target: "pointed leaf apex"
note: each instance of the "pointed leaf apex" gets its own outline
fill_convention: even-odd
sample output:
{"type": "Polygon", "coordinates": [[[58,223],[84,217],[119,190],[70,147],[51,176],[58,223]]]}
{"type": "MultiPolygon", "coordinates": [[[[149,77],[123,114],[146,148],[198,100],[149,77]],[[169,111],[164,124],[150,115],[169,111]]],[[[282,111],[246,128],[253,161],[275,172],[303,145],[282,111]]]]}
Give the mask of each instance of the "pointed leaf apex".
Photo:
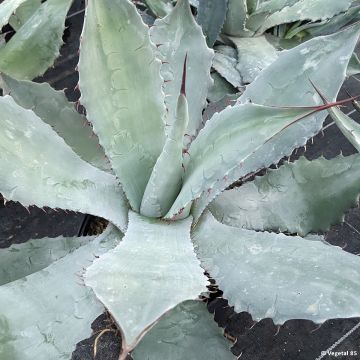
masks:
{"type": "Polygon", "coordinates": [[[184,61],[183,69],[182,80],[181,89],[180,93],[186,97],[186,74],[187,58],[187,53],[186,53],[184,61]]]}
{"type": "Polygon", "coordinates": [[[329,102],[322,92],[320,90],[310,78],[308,79],[312,86],[315,90],[319,96],[320,96],[324,103],[324,104],[328,104],[329,102]]]}
{"type": "Polygon", "coordinates": [[[318,106],[316,111],[320,111],[323,110],[336,106],[340,106],[346,104],[346,103],[355,101],[360,95],[354,96],[352,96],[347,92],[350,97],[346,99],[338,101],[333,102],[329,102],[329,101],[317,86],[309,79],[310,83],[321,98],[323,100],[324,104],[323,106],[318,106]]]}

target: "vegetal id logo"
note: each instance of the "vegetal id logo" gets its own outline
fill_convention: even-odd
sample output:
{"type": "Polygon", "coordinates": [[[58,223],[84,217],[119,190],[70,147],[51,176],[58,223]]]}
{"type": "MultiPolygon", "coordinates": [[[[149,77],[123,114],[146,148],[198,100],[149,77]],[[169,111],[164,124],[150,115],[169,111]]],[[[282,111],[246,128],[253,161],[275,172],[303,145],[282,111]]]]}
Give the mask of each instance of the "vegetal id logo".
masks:
{"type": "Polygon", "coordinates": [[[357,344],[355,348],[347,350],[339,351],[334,351],[334,349],[338,346],[352,334],[357,330],[360,329],[360,322],[359,322],[339,339],[334,343],[326,350],[325,351],[321,351],[321,355],[317,358],[314,360],[320,360],[326,356],[328,356],[338,358],[342,358],[355,357],[359,356],[360,358],[360,343],[357,344]]]}
{"type": "Polygon", "coordinates": [[[360,353],[356,350],[350,350],[352,351],[347,350],[349,351],[323,351],[320,353],[324,356],[326,355],[335,357],[350,356],[356,356],[360,353]]]}

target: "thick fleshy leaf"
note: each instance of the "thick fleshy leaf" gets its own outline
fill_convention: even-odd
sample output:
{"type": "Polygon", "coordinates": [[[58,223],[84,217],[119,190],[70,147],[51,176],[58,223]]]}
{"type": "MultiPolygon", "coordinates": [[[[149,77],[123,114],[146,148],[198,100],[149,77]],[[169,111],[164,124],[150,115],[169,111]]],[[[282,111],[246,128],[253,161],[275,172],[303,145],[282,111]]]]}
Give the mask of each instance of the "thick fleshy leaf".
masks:
{"type": "MultiPolygon", "coordinates": [[[[261,72],[257,78],[248,86],[238,102],[243,103],[250,101],[261,104],[283,106],[295,105],[296,106],[319,104],[321,100],[309,81],[309,77],[334,100],[345,77],[347,65],[357,41],[360,28],[356,23],[354,26],[336,34],[311,40],[293,49],[281,54],[275,62],[261,72]],[[333,73],[331,77],[326,75],[333,73]]],[[[248,172],[252,172],[278,162],[282,158],[290,155],[295,148],[305,145],[307,140],[319,132],[326,116],[326,112],[316,113],[284,130],[280,135],[276,136],[257,151],[257,156],[248,158],[245,164],[248,172]]],[[[194,205],[194,213],[196,218],[205,209],[206,205],[233,182],[246,174],[244,166],[236,169],[228,176],[215,183],[211,192],[205,192],[194,205]]]]}
{"type": "Polygon", "coordinates": [[[245,25],[247,18],[247,0],[228,0],[228,8],[225,23],[223,27],[223,33],[234,36],[250,36],[253,34],[245,29],[245,25]]]}
{"type": "Polygon", "coordinates": [[[21,4],[25,2],[27,0],[4,0],[0,5],[0,28],[7,24],[11,16],[21,4]]]}
{"type": "MultiPolygon", "coordinates": [[[[178,98],[175,122],[171,128],[169,136],[166,140],[165,146],[156,163],[146,188],[142,201],[140,210],[142,215],[150,217],[161,217],[166,214],[181,189],[183,170],[183,139],[188,123],[189,118],[188,109],[188,105],[185,94],[181,93],[178,98]]],[[[185,81],[185,73],[184,78],[185,81]]]]}
{"type": "Polygon", "coordinates": [[[328,110],[331,117],[333,119],[340,130],[353,146],[360,152],[360,124],[355,121],[345,114],[338,108],[328,110]]]}
{"type": "Polygon", "coordinates": [[[16,10],[12,15],[9,20],[9,23],[13,29],[17,31],[25,24],[41,5],[42,1],[40,0],[25,0],[16,10]]]}
{"type": "Polygon", "coordinates": [[[236,68],[237,64],[237,55],[232,56],[227,53],[229,48],[236,51],[230,47],[226,46],[218,46],[215,51],[215,55],[213,61],[213,68],[224,78],[232,85],[237,88],[242,87],[242,81],[240,73],[236,68]]]}
{"type": "Polygon", "coordinates": [[[228,0],[209,1],[205,0],[200,0],[199,3],[197,15],[197,22],[201,25],[207,41],[208,46],[212,47],[221,31],[226,17],[228,0]]]}
{"type": "Polygon", "coordinates": [[[360,257],[346,252],[339,247],[328,245],[320,241],[307,240],[300,237],[293,237],[282,234],[259,232],[231,227],[217,222],[210,214],[206,214],[196,228],[193,238],[197,248],[197,253],[203,266],[216,281],[224,296],[234,308],[236,312],[247,311],[258,321],[264,318],[272,318],[276,324],[281,324],[290,319],[308,319],[318,323],[333,318],[356,317],[360,316],[360,257]]]}
{"type": "Polygon", "coordinates": [[[338,0],[334,1],[324,0],[319,0],[315,1],[311,0],[299,0],[291,6],[286,6],[278,11],[271,14],[270,16],[266,17],[262,25],[258,31],[259,33],[263,33],[268,29],[281,24],[299,21],[311,21],[313,22],[332,18],[333,16],[345,11],[349,8],[353,0],[338,0]]]}
{"type": "Polygon", "coordinates": [[[154,15],[161,18],[166,16],[167,15],[172,11],[173,7],[170,0],[145,0],[146,3],[149,8],[154,15]]]}
{"type": "Polygon", "coordinates": [[[62,44],[62,37],[64,29],[65,18],[73,0],[48,0],[39,7],[33,15],[15,34],[6,45],[0,48],[0,71],[4,72],[18,79],[32,79],[44,73],[53,63],[56,58],[59,54],[59,49],[62,44]]]}
{"type": "Polygon", "coordinates": [[[187,301],[180,304],[164,316],[149,332],[135,349],[131,355],[134,360],[160,360],[164,359],[179,360],[187,359],[196,360],[235,360],[235,356],[231,353],[229,343],[224,337],[221,330],[215,322],[207,309],[205,304],[199,301],[187,301]]]}
{"type": "Polygon", "coordinates": [[[209,103],[205,110],[203,114],[204,124],[210,119],[212,118],[214,114],[223,110],[227,107],[230,106],[234,106],[238,97],[241,95],[239,94],[229,94],[231,95],[226,95],[219,100],[215,102],[209,103]]]}
{"type": "MultiPolygon", "coordinates": [[[[260,73],[256,79],[249,85],[239,99],[238,103],[250,102],[272,106],[299,106],[321,104],[321,100],[309,80],[310,79],[324,91],[330,98],[334,100],[345,78],[346,69],[350,58],[357,42],[360,31],[360,26],[356,24],[336,34],[318,38],[309,41],[288,51],[280,53],[278,59],[260,73]]],[[[204,192],[193,206],[193,213],[196,219],[212,200],[236,180],[247,174],[277,163],[280,159],[291,154],[293,150],[306,144],[307,140],[315,135],[321,130],[323,122],[326,117],[326,112],[320,112],[312,115],[288,127],[257,150],[256,156],[252,156],[231,172],[218,177],[218,181],[211,186],[212,190],[204,192]]]]}
{"type": "Polygon", "coordinates": [[[30,110],[22,109],[10,96],[0,97],[0,191],[6,199],[20,202],[25,206],[34,205],[38,207],[46,207],[66,209],[101,216],[111,221],[123,230],[126,229],[128,207],[123,192],[119,186],[115,177],[92,166],[80,158],[49,125],[45,123],[30,110]]]}
{"type": "Polygon", "coordinates": [[[267,40],[265,36],[260,36],[258,37],[247,38],[235,37],[230,37],[231,41],[236,45],[238,53],[237,69],[241,76],[243,83],[251,83],[261,71],[274,62],[278,56],[278,52],[267,40]]]}
{"type": "MultiPolygon", "coordinates": [[[[167,108],[166,123],[170,125],[174,123],[177,101],[181,86],[184,60],[187,54],[187,66],[186,70],[187,74],[186,82],[189,111],[189,124],[186,132],[190,137],[195,135],[202,121],[202,111],[205,106],[207,93],[212,84],[210,75],[210,71],[213,55],[213,51],[208,48],[201,27],[197,24],[192,15],[188,0],[179,0],[173,11],[166,18],[157,20],[154,25],[150,30],[151,38],[155,44],[158,44],[158,56],[162,61],[161,74],[165,81],[164,87],[165,95],[165,103],[167,108]]],[[[171,127],[167,126],[168,134],[171,127]]],[[[189,136],[184,141],[188,142],[189,136]]]]}
{"type": "MultiPolygon", "coordinates": [[[[360,24],[356,24],[346,29],[335,34],[312,39],[286,52],[281,52],[277,60],[265,69],[254,82],[247,86],[246,90],[239,100],[240,103],[251,101],[255,103],[274,106],[307,105],[320,104],[321,100],[309,81],[310,79],[329,96],[331,100],[334,100],[344,80],[346,70],[359,36],[360,30],[360,24]],[[331,72],[332,76],[328,76],[331,72]]],[[[318,120],[320,128],[325,115],[323,113],[314,115],[318,120]]]]}
{"type": "Polygon", "coordinates": [[[69,359],[76,343],[92,334],[90,326],[94,319],[104,311],[103,307],[97,300],[92,291],[81,284],[80,275],[84,269],[94,258],[114,247],[122,236],[115,228],[110,227],[105,233],[44,269],[28,276],[0,287],[0,358],[12,360],[32,360],[69,359]]]}
{"type": "Polygon", "coordinates": [[[258,7],[262,0],[258,1],[260,0],[247,0],[247,10],[248,14],[250,14],[256,11],[257,7],[258,7]]]}
{"type": "Polygon", "coordinates": [[[85,22],[80,51],[79,74],[79,83],[81,91],[81,101],[86,107],[88,119],[92,122],[93,128],[111,163],[114,171],[120,181],[133,209],[139,211],[141,200],[153,167],[162,150],[165,138],[163,117],[165,110],[163,102],[164,95],[161,89],[162,81],[160,74],[160,62],[155,58],[154,47],[149,38],[148,28],[142,21],[134,5],[127,0],[90,0],[87,5],[85,22]]]}
{"type": "Polygon", "coordinates": [[[185,171],[182,190],[166,216],[168,218],[175,216],[190,204],[193,200],[199,198],[204,192],[209,198],[215,184],[219,182],[226,183],[240,168],[244,176],[254,170],[252,164],[258,156],[257,154],[277,135],[297,120],[309,114],[311,110],[303,108],[282,108],[268,107],[252,104],[245,104],[227,108],[221,112],[215,114],[206,124],[192,144],[189,150],[189,160],[185,167],[185,171]]]}
{"type": "MultiPolygon", "coordinates": [[[[286,7],[290,7],[300,1],[301,0],[257,0],[257,2],[254,13],[257,14],[265,14],[264,17],[268,17],[269,15],[279,11],[283,8],[286,7]]],[[[254,0],[250,0],[251,2],[256,1],[254,0]]],[[[254,5],[252,5],[252,8],[254,8],[254,5]]]]}
{"type": "Polygon", "coordinates": [[[0,249],[0,286],[19,279],[41,270],[45,268],[55,261],[60,259],[82,246],[93,240],[93,237],[59,237],[55,238],[45,238],[30,240],[25,243],[19,244],[14,244],[8,248],[4,249],[0,249]]]}
{"type": "Polygon", "coordinates": [[[329,229],[330,225],[341,221],[345,212],[357,203],[360,192],[360,154],[346,157],[340,156],[330,160],[322,158],[310,161],[303,157],[293,163],[287,163],[276,170],[269,170],[267,174],[241,186],[224,192],[210,205],[210,209],[217,219],[227,225],[257,230],[265,230],[286,231],[303,235],[309,232],[325,231],[329,229]]]}
{"type": "Polygon", "coordinates": [[[196,299],[200,293],[206,291],[207,280],[195,255],[190,236],[191,218],[182,221],[168,222],[147,218],[132,212],[129,215],[129,226],[123,241],[113,250],[96,260],[87,270],[85,274],[85,283],[92,288],[97,296],[110,312],[122,330],[123,352],[122,359],[125,359],[126,354],[133,349],[144,335],[159,318],[182,301],[196,299]]]}
{"type": "Polygon", "coordinates": [[[358,2],[356,4],[354,1],[354,6],[351,7],[345,12],[335,16],[332,18],[315,24],[318,25],[307,29],[307,32],[312,36],[318,36],[327,35],[335,32],[339,30],[343,27],[347,25],[360,19],[360,6],[358,2]]]}
{"type": "Polygon", "coordinates": [[[207,96],[208,99],[211,103],[219,101],[225,97],[225,96],[234,94],[238,91],[237,90],[217,72],[212,72],[211,76],[214,82],[212,87],[209,90],[207,96]]]}
{"type": "Polygon", "coordinates": [[[355,5],[351,7],[346,11],[334,16],[330,19],[326,19],[321,21],[311,22],[302,22],[301,25],[295,27],[293,26],[288,30],[285,36],[287,38],[294,38],[296,34],[305,41],[309,39],[309,37],[328,35],[340,30],[342,28],[349,24],[351,24],[360,19],[360,6],[356,6],[354,1],[353,3],[355,5]]]}
{"type": "Polygon", "coordinates": [[[352,55],[346,71],[346,73],[347,77],[355,75],[359,73],[360,73],[360,60],[357,54],[356,53],[352,53],[354,54],[352,55]]]}
{"type": "Polygon", "coordinates": [[[0,76],[0,87],[2,87],[5,93],[10,95],[21,107],[31,110],[46,123],[50,125],[64,140],[82,159],[103,170],[110,171],[110,165],[107,161],[103,149],[100,147],[97,136],[93,133],[92,129],[87,123],[86,117],[78,113],[75,109],[73,104],[68,102],[63,91],[55,91],[49,84],[45,83],[40,84],[29,81],[20,81],[2,73],[0,76]]]}

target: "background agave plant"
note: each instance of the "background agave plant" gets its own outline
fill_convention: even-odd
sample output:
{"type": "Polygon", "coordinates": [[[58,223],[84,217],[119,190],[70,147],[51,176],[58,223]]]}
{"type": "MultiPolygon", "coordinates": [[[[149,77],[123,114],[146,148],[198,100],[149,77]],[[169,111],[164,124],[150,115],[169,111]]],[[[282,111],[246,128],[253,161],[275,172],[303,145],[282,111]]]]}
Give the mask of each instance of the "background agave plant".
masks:
{"type": "MultiPolygon", "coordinates": [[[[260,72],[277,59],[280,53],[312,38],[333,33],[360,19],[360,1],[352,0],[337,1],[319,0],[315,1],[309,0],[221,0],[217,1],[195,0],[190,2],[197,13],[196,17],[197,21],[202,27],[208,46],[214,47],[215,53],[213,61],[213,76],[215,83],[208,95],[210,101],[218,101],[227,95],[242,92],[245,85],[252,82],[260,72]]],[[[171,11],[173,2],[165,0],[144,1],[149,10],[154,16],[163,17],[171,11]]],[[[360,61],[354,52],[350,61],[347,74],[352,75],[359,72],[360,61]]],[[[216,107],[223,106],[224,101],[218,103],[216,107]]],[[[227,100],[232,99],[232,97],[227,96],[227,100]]]]}
{"type": "MultiPolygon", "coordinates": [[[[360,31],[358,24],[332,35],[311,40],[285,53],[258,76],[239,99],[238,104],[216,114],[204,125],[201,114],[212,82],[209,75],[213,53],[207,48],[204,36],[193,18],[187,1],[180,1],[171,13],[148,31],[133,5],[127,1],[91,1],[88,5],[82,40],[79,66],[81,98],[96,136],[89,139],[89,128],[82,126],[87,119],[75,111],[64,95],[45,84],[38,84],[2,75],[2,88],[7,95],[0,99],[1,123],[0,191],[7,199],[19,201],[23,204],[74,210],[106,217],[113,224],[99,237],[44,239],[36,240],[1,251],[0,325],[0,355],[10,359],[69,358],[74,344],[88,334],[91,320],[103,310],[98,298],[112,314],[122,333],[123,359],[130,350],[135,359],[234,358],[203,303],[195,300],[208,284],[199,263],[216,281],[236,311],[249,310],[255,319],[270,317],[278,324],[294,317],[320,322],[333,317],[359,316],[359,258],[324,242],[321,236],[305,238],[308,233],[326,229],[341,218],[344,211],[357,202],[358,192],[359,155],[329,160],[319,159],[310,163],[303,159],[280,168],[235,190],[225,190],[236,180],[279,161],[319,131],[326,115],[325,97],[311,86],[309,77],[332,102],[342,83],[360,31]],[[288,210],[284,194],[295,193],[297,202],[288,210]],[[73,273],[78,273],[88,287],[79,286],[73,273]],[[183,67],[186,56],[186,88],[183,67]]],[[[358,126],[335,107],[330,112],[344,133],[355,146],[359,147],[358,126]]]]}

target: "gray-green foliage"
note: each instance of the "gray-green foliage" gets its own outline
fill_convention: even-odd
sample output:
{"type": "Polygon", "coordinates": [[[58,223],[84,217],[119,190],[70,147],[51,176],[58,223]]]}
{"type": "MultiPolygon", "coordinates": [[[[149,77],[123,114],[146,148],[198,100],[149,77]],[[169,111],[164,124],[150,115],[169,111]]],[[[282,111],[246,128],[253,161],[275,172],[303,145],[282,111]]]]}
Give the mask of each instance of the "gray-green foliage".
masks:
{"type": "Polygon", "coordinates": [[[4,72],[17,78],[22,79],[32,79],[42,74],[52,65],[54,61],[59,55],[59,50],[62,43],[62,37],[65,25],[65,18],[73,0],[49,0],[37,6],[37,4],[32,5],[28,0],[5,0],[0,6],[0,27],[9,22],[14,25],[16,32],[8,42],[0,47],[0,72],[4,72]],[[21,11],[19,17],[15,18],[17,10],[21,11]],[[25,13],[26,5],[28,12],[25,13]]]}
{"type": "Polygon", "coordinates": [[[205,214],[194,233],[194,241],[203,266],[216,281],[224,292],[224,296],[237,312],[246,311],[250,312],[255,320],[259,321],[263,318],[272,318],[276,324],[282,324],[291,318],[309,319],[315,322],[322,322],[330,318],[357,316],[360,303],[360,299],[356,294],[360,294],[360,285],[358,280],[360,275],[359,261],[358,257],[343,251],[340,247],[332,246],[316,240],[309,240],[296,236],[265,232],[258,232],[227,226],[218,222],[210,214],[205,214]]]}
{"type": "Polygon", "coordinates": [[[344,213],[350,207],[355,205],[355,201],[360,194],[358,180],[360,176],[360,158],[356,155],[345,157],[340,156],[331,160],[320,158],[310,162],[303,157],[293,163],[286,163],[276,170],[269,169],[266,175],[258,177],[240,187],[224,192],[209,207],[217,219],[225,224],[249,229],[262,230],[287,231],[291,233],[298,233],[303,236],[312,231],[325,231],[329,229],[330,225],[341,221],[344,213]],[[338,206],[332,206],[335,202],[338,206]]]}
{"type": "MultiPolygon", "coordinates": [[[[197,5],[198,17],[198,22],[202,25],[204,33],[208,36],[210,30],[212,34],[212,39],[217,39],[214,49],[217,54],[216,47],[220,45],[238,51],[233,61],[228,61],[219,68],[219,59],[215,57],[213,66],[215,70],[229,82],[237,87],[231,80],[226,74],[237,72],[241,79],[241,84],[251,83],[260,73],[264,69],[275,61],[279,52],[294,47],[315,37],[332,34],[359,20],[360,20],[360,6],[358,0],[276,0],[260,1],[230,0],[226,3],[221,1],[215,3],[219,9],[216,17],[201,2],[197,5]],[[225,21],[223,27],[217,25],[222,13],[226,13],[225,21]]],[[[355,53],[353,59],[349,65],[348,76],[360,72],[355,53]]],[[[223,95],[228,94],[225,88],[223,95]]]]}
{"type": "Polygon", "coordinates": [[[226,17],[228,0],[213,1],[201,0],[199,2],[197,18],[198,23],[201,25],[207,40],[207,43],[209,47],[214,44],[224,24],[226,17]]]}
{"type": "MultiPolygon", "coordinates": [[[[179,0],[174,8],[171,1],[148,1],[160,17],[149,31],[133,3],[127,0],[88,0],[80,52],[79,85],[86,116],[78,114],[62,93],[45,84],[37,84],[13,77],[32,78],[26,71],[36,63],[25,65],[19,49],[26,49],[38,40],[31,30],[25,47],[15,44],[5,59],[17,58],[11,67],[17,74],[2,68],[1,84],[4,94],[0,99],[0,191],[6,199],[21,202],[24,206],[53,207],[89,213],[106,218],[112,224],[98,237],[38,239],[0,251],[0,358],[15,360],[50,359],[68,359],[76,342],[89,335],[91,320],[103,310],[102,303],[112,315],[122,335],[122,360],[131,352],[135,359],[233,359],[228,343],[198,297],[207,291],[206,271],[213,277],[237,311],[249,310],[256,320],[269,316],[278,324],[292,318],[304,318],[319,322],[334,317],[359,316],[359,257],[327,244],[317,232],[340,220],[345,211],[357,202],[360,189],[358,182],[360,155],[308,161],[302,158],[232,190],[226,190],[229,185],[279,161],[320,131],[328,110],[345,136],[359,149],[359,126],[325,98],[334,101],[343,82],[360,32],[359,23],[342,30],[337,29],[326,35],[303,42],[262,36],[252,37],[256,29],[247,29],[248,22],[264,24],[263,14],[276,24],[284,6],[300,6],[296,0],[242,1],[230,0],[224,28],[232,37],[214,46],[215,53],[206,46],[217,38],[222,16],[212,25],[204,14],[214,14],[212,8],[200,9],[205,3],[193,1],[191,5],[200,6],[198,19],[207,31],[207,40],[192,15],[188,0],[179,0]],[[255,62],[261,71],[257,76],[249,66],[255,62]],[[300,234],[295,236],[267,232],[273,230],[300,234]],[[231,9],[239,9],[240,23],[231,9]],[[240,97],[245,81],[252,81],[240,97]],[[314,89],[308,78],[321,90],[314,89]],[[214,100],[208,107],[205,99],[214,100]],[[238,63],[240,49],[243,61],[238,63]],[[217,72],[211,72],[212,61],[217,72]]],[[[36,8],[36,2],[6,2],[15,7],[32,3],[28,13],[18,13],[18,36],[35,20],[42,24],[61,19],[59,13],[47,13],[54,4],[65,6],[66,1],[49,0],[36,8]]],[[[349,13],[350,1],[331,4],[322,17],[319,0],[310,18],[314,21],[349,13]]],[[[283,23],[295,20],[288,14],[278,26],[277,33],[286,34],[288,29],[283,23]]],[[[0,20],[8,22],[13,10],[3,10],[0,20]]],[[[47,47],[36,42],[40,52],[47,47]]],[[[300,25],[290,24],[292,33],[300,25]]],[[[10,45],[2,44],[0,53],[10,45]]]]}

